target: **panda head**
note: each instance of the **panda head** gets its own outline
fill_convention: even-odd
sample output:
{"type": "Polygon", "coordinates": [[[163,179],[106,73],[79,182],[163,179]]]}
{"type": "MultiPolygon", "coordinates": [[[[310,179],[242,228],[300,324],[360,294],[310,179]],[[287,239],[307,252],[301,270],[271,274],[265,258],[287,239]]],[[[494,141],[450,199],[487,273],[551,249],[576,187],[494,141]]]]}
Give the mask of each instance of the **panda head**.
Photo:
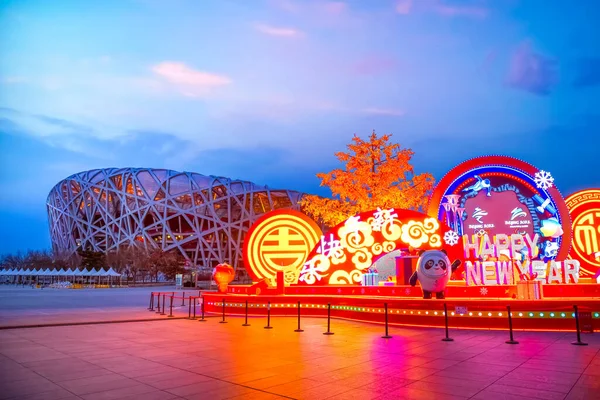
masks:
{"type": "Polygon", "coordinates": [[[417,269],[420,274],[434,278],[442,277],[451,273],[451,264],[445,250],[429,250],[420,252],[420,257],[418,261],[417,269]]]}

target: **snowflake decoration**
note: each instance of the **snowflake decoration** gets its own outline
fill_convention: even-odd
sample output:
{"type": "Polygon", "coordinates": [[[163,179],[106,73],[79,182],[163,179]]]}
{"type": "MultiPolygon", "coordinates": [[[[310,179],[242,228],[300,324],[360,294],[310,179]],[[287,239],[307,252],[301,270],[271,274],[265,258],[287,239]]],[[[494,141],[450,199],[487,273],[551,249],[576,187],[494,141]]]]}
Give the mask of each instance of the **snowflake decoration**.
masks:
{"type": "Polygon", "coordinates": [[[488,289],[484,287],[483,286],[480,290],[480,294],[483,296],[486,296],[488,293],[488,289]]]}
{"type": "Polygon", "coordinates": [[[534,182],[535,182],[538,189],[541,189],[546,190],[554,186],[554,179],[550,173],[546,171],[542,170],[540,171],[535,173],[534,182]]]}
{"type": "Polygon", "coordinates": [[[406,288],[405,290],[405,294],[408,295],[412,294],[411,293],[411,289],[410,288],[406,288]]]}
{"type": "Polygon", "coordinates": [[[458,243],[459,239],[459,237],[457,233],[453,231],[447,231],[444,235],[444,241],[447,245],[452,246],[456,245],[458,243]]]}

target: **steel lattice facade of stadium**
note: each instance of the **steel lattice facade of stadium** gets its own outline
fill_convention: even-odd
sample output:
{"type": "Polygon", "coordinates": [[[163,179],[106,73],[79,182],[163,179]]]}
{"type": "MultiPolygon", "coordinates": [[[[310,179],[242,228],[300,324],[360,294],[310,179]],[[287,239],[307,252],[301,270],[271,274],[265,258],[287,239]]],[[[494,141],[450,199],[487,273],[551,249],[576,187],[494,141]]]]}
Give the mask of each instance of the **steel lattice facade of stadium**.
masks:
{"type": "Polygon", "coordinates": [[[113,168],[93,170],[77,173],[58,183],[51,191],[47,200],[47,206],[52,244],[54,250],[61,253],[75,253],[78,247],[104,252],[134,244],[144,244],[148,249],[178,250],[192,265],[210,267],[224,261],[236,267],[243,265],[243,240],[250,225],[261,215],[274,209],[285,208],[298,209],[302,193],[285,190],[274,190],[245,181],[161,169],[113,168]]]}

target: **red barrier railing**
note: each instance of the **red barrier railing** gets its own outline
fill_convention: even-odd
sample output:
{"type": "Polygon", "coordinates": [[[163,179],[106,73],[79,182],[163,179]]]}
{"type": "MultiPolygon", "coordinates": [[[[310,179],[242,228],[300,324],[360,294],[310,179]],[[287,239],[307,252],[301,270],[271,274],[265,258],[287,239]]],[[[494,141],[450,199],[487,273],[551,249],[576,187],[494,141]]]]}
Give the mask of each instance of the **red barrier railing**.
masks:
{"type": "Polygon", "coordinates": [[[369,298],[317,298],[277,297],[275,303],[268,299],[254,298],[241,301],[237,296],[222,296],[215,293],[207,294],[207,301],[201,292],[191,294],[185,292],[151,292],[148,310],[155,311],[161,315],[166,315],[166,298],[169,297],[169,317],[173,317],[173,308],[182,307],[188,304],[188,318],[196,321],[197,305],[201,306],[201,322],[205,321],[205,311],[221,316],[220,323],[226,323],[226,317],[244,316],[243,326],[250,326],[248,319],[249,314],[266,317],[266,329],[272,329],[272,317],[296,317],[298,322],[296,332],[304,332],[301,328],[301,317],[327,317],[327,330],[324,334],[334,334],[331,330],[331,318],[337,318],[385,324],[385,335],[381,337],[387,339],[392,338],[389,331],[390,326],[418,326],[441,327],[445,329],[444,341],[452,341],[449,335],[449,329],[453,327],[472,329],[491,329],[508,330],[509,338],[505,343],[510,344],[518,344],[514,337],[514,331],[555,330],[557,325],[562,330],[576,332],[577,338],[573,345],[586,345],[582,342],[580,332],[593,331],[593,327],[600,327],[600,305],[597,301],[587,302],[583,301],[584,305],[568,305],[563,301],[546,300],[542,301],[493,301],[456,299],[432,300],[425,302],[416,299],[400,300],[392,299],[380,300],[369,298]],[[181,305],[175,301],[181,299],[181,305]]]}

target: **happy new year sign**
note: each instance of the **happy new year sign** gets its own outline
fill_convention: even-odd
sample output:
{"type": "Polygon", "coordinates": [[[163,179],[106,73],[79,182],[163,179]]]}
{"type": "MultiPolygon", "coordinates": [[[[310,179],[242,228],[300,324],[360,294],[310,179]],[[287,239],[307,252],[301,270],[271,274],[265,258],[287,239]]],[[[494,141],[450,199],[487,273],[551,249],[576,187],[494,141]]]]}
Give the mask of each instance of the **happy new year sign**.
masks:
{"type": "Polygon", "coordinates": [[[465,279],[467,285],[499,285],[514,284],[526,277],[530,277],[548,284],[555,283],[578,283],[580,266],[578,260],[552,261],[545,262],[541,260],[532,260],[538,253],[537,244],[539,240],[539,235],[527,235],[514,234],[510,235],[498,234],[492,240],[486,235],[480,238],[474,235],[470,239],[468,235],[464,235],[463,240],[465,261],[465,279]],[[485,261],[489,258],[493,258],[498,261],[485,261]],[[481,261],[471,261],[477,258],[481,261]],[[502,257],[509,259],[503,261],[502,257]]]}

